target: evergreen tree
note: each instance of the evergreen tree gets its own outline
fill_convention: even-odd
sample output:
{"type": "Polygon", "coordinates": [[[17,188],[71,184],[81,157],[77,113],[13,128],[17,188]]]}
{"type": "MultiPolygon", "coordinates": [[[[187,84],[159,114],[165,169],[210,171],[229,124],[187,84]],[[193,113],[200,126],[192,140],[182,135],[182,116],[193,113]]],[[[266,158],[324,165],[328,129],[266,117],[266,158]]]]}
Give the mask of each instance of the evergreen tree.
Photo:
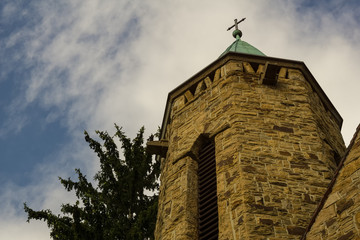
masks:
{"type": "Polygon", "coordinates": [[[50,236],[56,240],[74,239],[78,240],[123,239],[130,240],[153,239],[157,210],[158,195],[147,196],[144,191],[158,191],[159,163],[154,161],[151,155],[146,152],[143,136],[145,128],[141,128],[135,139],[131,140],[125,136],[121,129],[116,125],[116,134],[112,138],[107,132],[95,131],[103,142],[102,144],[92,139],[85,131],[85,139],[99,158],[101,170],[93,177],[98,186],[94,187],[78,169],[75,170],[78,176],[78,181],[60,178],[61,183],[67,191],[74,191],[78,200],[73,204],[62,204],[61,209],[62,215],[54,215],[51,210],[35,211],[24,204],[24,208],[28,216],[28,222],[32,219],[46,221],[50,231],[50,236]],[[120,159],[118,147],[114,141],[114,137],[119,138],[125,159],[120,159]]]}

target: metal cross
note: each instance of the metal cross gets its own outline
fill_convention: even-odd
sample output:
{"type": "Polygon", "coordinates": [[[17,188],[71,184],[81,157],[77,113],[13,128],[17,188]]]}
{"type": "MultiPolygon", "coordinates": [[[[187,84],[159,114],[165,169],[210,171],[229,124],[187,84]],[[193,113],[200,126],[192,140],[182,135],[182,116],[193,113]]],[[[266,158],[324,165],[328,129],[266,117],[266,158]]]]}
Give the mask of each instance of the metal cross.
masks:
{"type": "Polygon", "coordinates": [[[235,24],[228,28],[227,31],[228,31],[234,27],[235,27],[236,30],[238,30],[238,24],[245,20],[247,18],[244,18],[239,21],[237,21],[237,19],[234,20],[235,24]]]}

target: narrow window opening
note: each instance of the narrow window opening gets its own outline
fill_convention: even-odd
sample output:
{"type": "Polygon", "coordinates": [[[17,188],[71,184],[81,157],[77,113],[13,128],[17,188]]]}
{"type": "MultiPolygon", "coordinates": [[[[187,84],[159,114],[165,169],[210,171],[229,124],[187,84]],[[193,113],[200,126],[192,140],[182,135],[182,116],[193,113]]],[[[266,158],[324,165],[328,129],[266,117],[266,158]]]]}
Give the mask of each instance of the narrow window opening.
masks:
{"type": "Polygon", "coordinates": [[[216,172],[215,150],[215,146],[213,142],[209,141],[204,144],[200,150],[199,155],[198,177],[199,189],[199,240],[209,240],[218,239],[218,212],[217,195],[216,172]]]}
{"type": "Polygon", "coordinates": [[[261,79],[261,83],[267,85],[276,85],[278,80],[278,77],[281,67],[276,65],[266,63],[265,66],[265,73],[262,77],[261,79]]]}

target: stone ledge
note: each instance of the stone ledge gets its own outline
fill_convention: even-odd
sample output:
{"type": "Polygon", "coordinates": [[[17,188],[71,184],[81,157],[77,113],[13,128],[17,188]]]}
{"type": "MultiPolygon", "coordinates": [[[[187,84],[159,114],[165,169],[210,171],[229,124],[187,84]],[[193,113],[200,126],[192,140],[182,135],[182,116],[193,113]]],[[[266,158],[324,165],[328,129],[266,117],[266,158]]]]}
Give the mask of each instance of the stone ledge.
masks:
{"type": "Polygon", "coordinates": [[[168,151],[168,146],[169,144],[167,140],[162,140],[158,141],[148,141],[147,144],[147,152],[151,154],[154,154],[159,155],[162,157],[166,157],[167,149],[168,151]]]}

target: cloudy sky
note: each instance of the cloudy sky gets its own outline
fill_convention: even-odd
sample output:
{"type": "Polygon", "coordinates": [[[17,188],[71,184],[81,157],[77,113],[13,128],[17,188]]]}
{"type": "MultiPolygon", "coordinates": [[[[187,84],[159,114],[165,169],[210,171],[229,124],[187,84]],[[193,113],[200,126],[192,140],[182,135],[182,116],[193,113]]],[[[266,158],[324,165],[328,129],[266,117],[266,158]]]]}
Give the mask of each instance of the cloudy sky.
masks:
{"type": "Polygon", "coordinates": [[[28,225],[22,206],[25,201],[34,209],[50,208],[58,211],[60,203],[74,200],[72,195],[65,192],[58,181],[58,176],[75,178],[74,168],[81,168],[90,178],[97,169],[97,160],[83,139],[83,130],[93,133],[95,129],[112,131],[114,122],[121,126],[129,137],[133,137],[141,126],[146,126],[146,135],[156,131],[162,120],[167,93],[216,59],[233,41],[231,34],[225,30],[234,23],[232,19],[246,17],[246,21],[241,24],[243,39],[269,56],[304,61],[344,119],[343,136],[347,145],[360,121],[359,101],[360,77],[359,73],[360,53],[360,3],[356,0],[320,0],[316,1],[254,0],[209,1],[201,0],[146,1],[136,0],[32,0],[0,0],[0,235],[0,239],[49,240],[49,233],[45,223],[33,221],[28,225]]]}

